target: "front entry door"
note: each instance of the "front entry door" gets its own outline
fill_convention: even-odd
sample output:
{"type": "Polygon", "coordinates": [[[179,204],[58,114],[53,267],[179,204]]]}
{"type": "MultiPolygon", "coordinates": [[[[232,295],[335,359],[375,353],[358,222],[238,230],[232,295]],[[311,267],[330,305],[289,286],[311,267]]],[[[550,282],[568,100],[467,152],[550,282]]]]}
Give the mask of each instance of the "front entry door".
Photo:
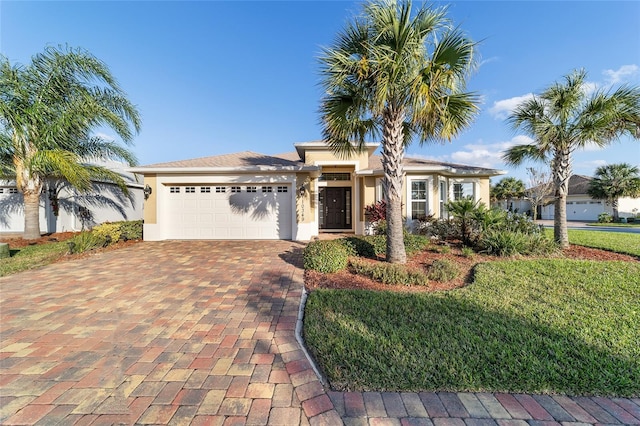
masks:
{"type": "Polygon", "coordinates": [[[328,229],[343,229],[350,228],[350,220],[348,220],[348,206],[347,196],[350,196],[350,188],[338,187],[328,187],[324,189],[324,221],[323,228],[328,229]]]}

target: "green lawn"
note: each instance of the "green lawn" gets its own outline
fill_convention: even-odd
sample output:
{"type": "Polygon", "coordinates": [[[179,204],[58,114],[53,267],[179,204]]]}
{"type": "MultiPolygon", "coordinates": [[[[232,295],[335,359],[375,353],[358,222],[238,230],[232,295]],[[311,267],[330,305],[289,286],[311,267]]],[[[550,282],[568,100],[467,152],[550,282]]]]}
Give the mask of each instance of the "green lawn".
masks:
{"type": "MultiPolygon", "coordinates": [[[[615,252],[633,255],[640,257],[640,234],[633,233],[612,232],[568,229],[570,243],[589,247],[598,248],[615,252]]],[[[553,230],[551,230],[551,235],[553,234],[553,230]]]]}
{"type": "Polygon", "coordinates": [[[45,265],[50,263],[64,256],[68,251],[68,247],[66,242],[51,243],[28,246],[18,249],[12,249],[10,245],[11,258],[0,259],[0,276],[5,276],[11,274],[45,265]]]}
{"type": "Polygon", "coordinates": [[[608,227],[629,228],[640,228],[640,222],[633,222],[631,223],[588,223],[587,226],[596,228],[599,227],[608,227]]]}
{"type": "Polygon", "coordinates": [[[334,388],[342,390],[415,391],[426,390],[519,392],[640,396],[640,263],[555,260],[505,261],[480,264],[476,271],[474,284],[456,291],[422,294],[404,294],[388,292],[319,290],[310,294],[306,308],[304,333],[307,344],[334,388]]]}

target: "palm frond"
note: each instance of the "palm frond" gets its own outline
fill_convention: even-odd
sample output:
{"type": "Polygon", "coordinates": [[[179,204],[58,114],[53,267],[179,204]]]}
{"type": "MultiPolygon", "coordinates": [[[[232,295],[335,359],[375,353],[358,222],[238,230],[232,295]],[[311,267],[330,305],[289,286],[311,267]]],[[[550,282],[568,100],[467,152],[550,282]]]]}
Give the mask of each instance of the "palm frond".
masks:
{"type": "Polygon", "coordinates": [[[549,160],[548,154],[533,142],[532,144],[523,144],[514,146],[503,152],[502,158],[507,164],[516,166],[522,164],[525,160],[529,160],[541,162],[545,162],[549,160]]]}

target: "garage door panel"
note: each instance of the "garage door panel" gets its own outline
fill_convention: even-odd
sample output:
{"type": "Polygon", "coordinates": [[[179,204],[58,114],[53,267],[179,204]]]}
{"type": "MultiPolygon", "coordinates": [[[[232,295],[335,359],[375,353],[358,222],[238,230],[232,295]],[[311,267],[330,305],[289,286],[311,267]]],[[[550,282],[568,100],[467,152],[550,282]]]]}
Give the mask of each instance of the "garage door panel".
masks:
{"type": "Polygon", "coordinates": [[[262,187],[258,184],[255,192],[247,192],[247,186],[242,186],[239,192],[230,192],[232,188],[213,184],[209,193],[197,185],[187,193],[183,187],[179,190],[174,188],[174,192],[167,191],[168,207],[167,205],[169,238],[184,239],[291,239],[291,192],[274,192],[261,192],[262,187]],[[224,192],[217,190],[224,187],[224,192]]]}

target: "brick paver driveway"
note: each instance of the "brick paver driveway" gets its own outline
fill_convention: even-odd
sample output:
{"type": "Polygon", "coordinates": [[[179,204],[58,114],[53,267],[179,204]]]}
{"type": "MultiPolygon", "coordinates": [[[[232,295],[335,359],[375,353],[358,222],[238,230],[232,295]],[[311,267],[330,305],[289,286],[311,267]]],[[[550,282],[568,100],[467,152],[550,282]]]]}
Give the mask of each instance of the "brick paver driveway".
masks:
{"type": "Polygon", "coordinates": [[[131,247],[1,278],[0,403],[0,422],[4,424],[295,424],[319,423],[333,424],[342,423],[295,339],[294,330],[302,291],[301,244],[289,242],[207,242],[144,242],[131,247]]]}

